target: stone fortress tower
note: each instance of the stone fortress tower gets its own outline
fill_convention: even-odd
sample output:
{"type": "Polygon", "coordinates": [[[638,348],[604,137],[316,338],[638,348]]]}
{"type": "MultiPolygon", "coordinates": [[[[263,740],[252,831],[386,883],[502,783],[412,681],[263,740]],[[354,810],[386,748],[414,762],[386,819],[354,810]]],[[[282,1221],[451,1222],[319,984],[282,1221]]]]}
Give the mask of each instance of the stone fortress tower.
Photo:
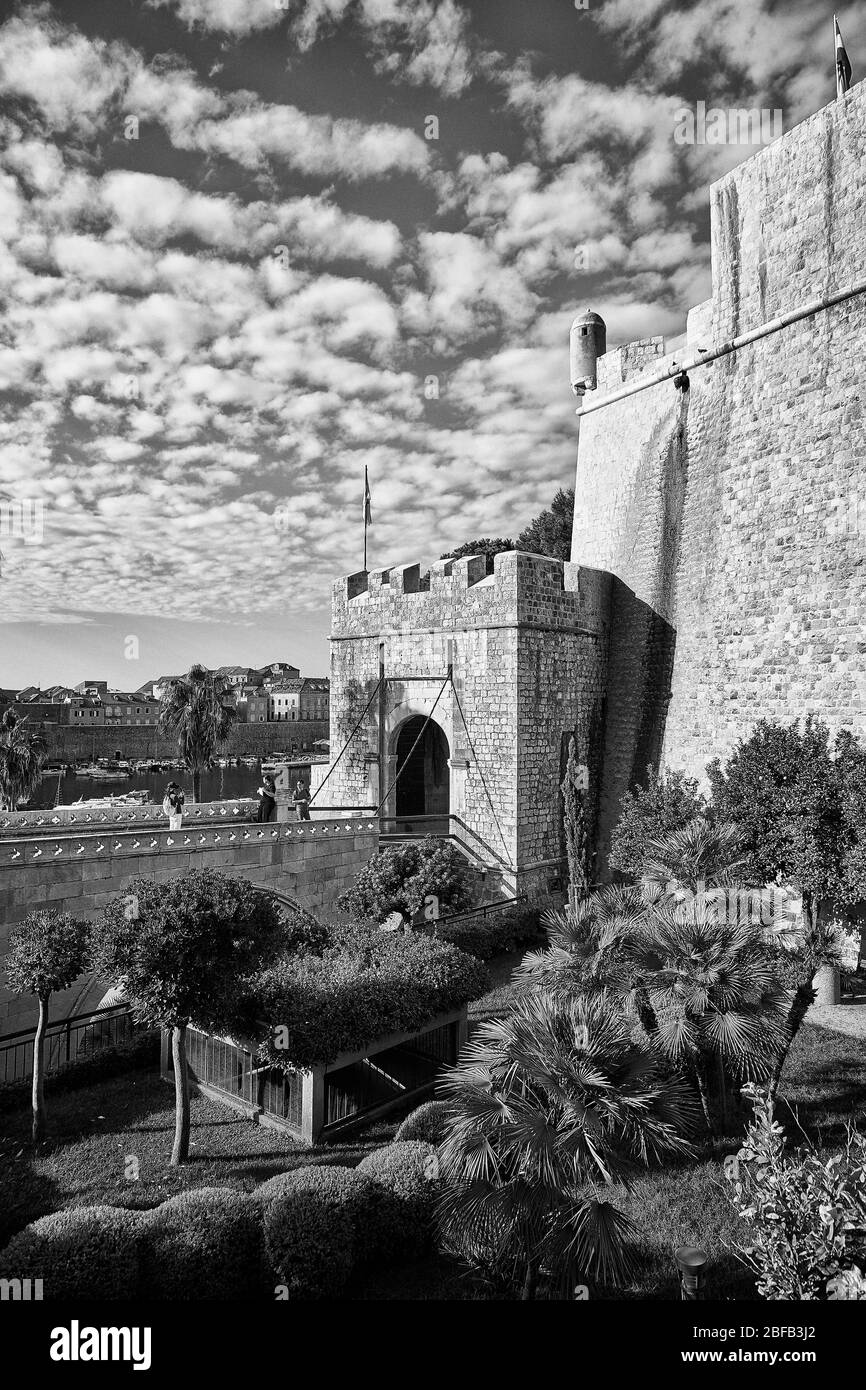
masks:
{"type": "Polygon", "coordinates": [[[701,777],[710,758],[723,756],[764,717],[795,719],[813,711],[832,725],[866,731],[866,429],[863,404],[866,348],[866,86],[860,85],[745,162],[710,188],[713,287],[710,299],[690,311],[684,341],[668,346],[658,337],[606,350],[605,324],[591,310],[575,319],[571,337],[571,383],[581,402],[571,563],[514,552],[499,555],[488,577],[483,556],[437,563],[426,577],[417,563],[354,575],[335,584],[331,671],[332,765],[315,776],[324,806],[379,808],[383,834],[449,829],[504,894],[546,892],[563,883],[566,870],[559,787],[570,735],[588,779],[586,803],[598,850],[596,872],[604,877],[609,840],[624,791],[662,762],[701,777]]]}
{"type": "Polygon", "coordinates": [[[866,84],[859,84],[711,186],[712,296],[688,314],[686,341],[671,351],[660,337],[625,345],[598,360],[598,393],[584,398],[580,422],[572,560],[610,572],[612,583],[605,770],[600,831],[602,860],[623,791],[658,760],[700,778],[712,758],[725,758],[762,717],[793,720],[813,712],[830,725],[866,732],[866,267],[866,84]]]}
{"type": "Polygon", "coordinates": [[[380,808],[383,834],[450,833],[487,875],[490,890],[502,894],[547,892],[562,876],[563,849],[558,789],[570,736],[575,736],[597,785],[608,635],[603,617],[609,606],[609,576],[544,557],[510,551],[495,557],[494,574],[487,576],[484,556],[437,562],[425,576],[417,563],[350,576],[334,586],[331,665],[332,759],[346,745],[344,756],[318,775],[324,805],[380,808]]]}

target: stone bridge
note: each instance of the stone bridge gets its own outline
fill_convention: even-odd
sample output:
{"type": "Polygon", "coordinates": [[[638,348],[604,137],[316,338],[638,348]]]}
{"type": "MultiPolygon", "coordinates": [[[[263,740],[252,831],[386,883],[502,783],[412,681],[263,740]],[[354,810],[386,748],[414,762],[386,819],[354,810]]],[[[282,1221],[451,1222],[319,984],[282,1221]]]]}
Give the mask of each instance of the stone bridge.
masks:
{"type": "MultiPolygon", "coordinates": [[[[279,890],[320,917],[325,917],[379,845],[378,823],[369,817],[354,816],[260,824],[251,820],[257,802],[234,801],[186,806],[182,830],[170,831],[160,807],[0,814],[0,967],[4,958],[10,929],[36,907],[53,907],[86,917],[95,916],[113,897],[125,891],[131,879],[141,876],[163,879],[194,869],[211,868],[279,890]]],[[[55,1019],[97,1007],[107,986],[89,975],[51,1000],[50,1017],[55,1019]]],[[[32,997],[11,997],[0,968],[0,1034],[28,1027],[35,1021],[36,1011],[32,997]]]]}

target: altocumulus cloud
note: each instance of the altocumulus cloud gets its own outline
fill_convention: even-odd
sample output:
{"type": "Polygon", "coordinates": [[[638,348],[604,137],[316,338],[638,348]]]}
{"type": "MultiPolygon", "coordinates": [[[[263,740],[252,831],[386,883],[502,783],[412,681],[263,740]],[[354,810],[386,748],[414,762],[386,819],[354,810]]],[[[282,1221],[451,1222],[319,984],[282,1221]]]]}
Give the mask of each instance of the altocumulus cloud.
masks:
{"type": "Polygon", "coordinates": [[[569,317],[589,299],[608,319],[610,342],[683,328],[685,311],[708,292],[705,184],[748,151],[679,148],[672,140],[674,110],[701,95],[751,105],[786,104],[794,120],[822,100],[813,54],[820,18],[801,0],[781,11],[767,0],[611,0],[573,18],[596,29],[607,58],[593,70],[548,51],[545,0],[539,6],[531,55],[491,44],[469,7],[452,0],[290,0],[150,0],[167,52],[144,53],[122,6],[97,26],[71,3],[26,6],[0,26],[0,286],[5,304],[0,354],[0,491],[45,501],[45,549],[4,543],[3,619],[86,621],[94,610],[248,622],[288,610],[325,620],[330,577],[359,564],[360,481],[367,466],[374,486],[376,561],[429,558],[473,534],[513,533],[572,476],[575,424],[564,359],[569,317]],[[473,102],[507,115],[501,126],[473,120],[473,102]],[[439,112],[447,140],[424,139],[428,112],[439,112]],[[590,246],[590,272],[575,268],[575,247],[590,246]],[[123,138],[128,115],[140,121],[139,140],[123,138]]]}

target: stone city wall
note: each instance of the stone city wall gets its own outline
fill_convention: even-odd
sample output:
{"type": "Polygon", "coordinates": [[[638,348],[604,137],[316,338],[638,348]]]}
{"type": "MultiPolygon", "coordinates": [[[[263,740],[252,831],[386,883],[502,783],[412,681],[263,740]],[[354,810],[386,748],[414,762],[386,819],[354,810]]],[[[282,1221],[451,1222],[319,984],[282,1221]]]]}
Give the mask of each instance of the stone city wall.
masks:
{"type": "MultiPolygon", "coordinates": [[[[708,760],[727,756],[760,718],[794,719],[815,712],[832,726],[866,731],[866,431],[863,412],[866,296],[860,294],[692,372],[688,392],[668,381],[585,417],[580,423],[572,560],[611,571],[614,581],[606,743],[604,839],[609,836],[624,789],[659,759],[701,778],[708,760]]],[[[866,85],[861,84],[729,173],[711,188],[713,297],[689,314],[687,346],[667,357],[660,338],[609,352],[599,363],[599,397],[625,383],[710,348],[866,276],[866,85]]]]}
{"type": "MultiPolygon", "coordinates": [[[[0,965],[4,957],[10,929],[31,910],[48,907],[91,918],[119,894],[125,893],[131,880],[142,875],[157,881],[203,867],[248,878],[254,883],[279,889],[324,921],[335,909],[335,902],[378,847],[378,825],[361,818],[260,825],[205,817],[198,823],[187,820],[178,832],[150,825],[137,828],[71,831],[65,826],[52,835],[5,832],[0,837],[0,965]]],[[[51,1019],[97,1007],[103,986],[88,976],[51,1000],[51,1019]]],[[[31,1026],[37,1013],[31,997],[15,998],[2,986],[0,990],[0,1034],[31,1026]]]]}

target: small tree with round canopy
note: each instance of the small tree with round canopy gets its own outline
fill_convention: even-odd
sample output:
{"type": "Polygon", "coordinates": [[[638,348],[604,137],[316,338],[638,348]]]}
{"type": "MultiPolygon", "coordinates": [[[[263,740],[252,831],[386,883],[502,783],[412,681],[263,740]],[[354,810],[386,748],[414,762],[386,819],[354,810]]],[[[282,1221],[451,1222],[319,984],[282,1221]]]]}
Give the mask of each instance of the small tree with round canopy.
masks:
{"type": "Polygon", "coordinates": [[[11,933],[6,961],[6,977],[8,986],[15,995],[30,993],[38,998],[39,1014],[33,1047],[32,1140],[34,1145],[44,1138],[46,1126],[44,1091],[45,1034],[48,1023],[48,1006],[51,995],[67,988],[86,970],[88,938],[91,924],[56,910],[46,909],[31,912],[11,933]]]}
{"type": "Polygon", "coordinates": [[[186,1053],[186,1030],[190,1023],[211,1031],[231,1028],[244,974],[261,965],[284,940],[283,917],[275,903],[248,881],[204,869],[158,883],[145,879],[132,880],[126,895],[116,899],[106,908],[93,933],[93,967],[111,980],[122,979],[124,992],[138,1020],[171,1030],[176,1097],[176,1122],[171,1164],[176,1167],[188,1158],[190,1114],[186,1053]],[[131,916],[127,909],[129,893],[137,900],[137,915],[131,916]]]}

